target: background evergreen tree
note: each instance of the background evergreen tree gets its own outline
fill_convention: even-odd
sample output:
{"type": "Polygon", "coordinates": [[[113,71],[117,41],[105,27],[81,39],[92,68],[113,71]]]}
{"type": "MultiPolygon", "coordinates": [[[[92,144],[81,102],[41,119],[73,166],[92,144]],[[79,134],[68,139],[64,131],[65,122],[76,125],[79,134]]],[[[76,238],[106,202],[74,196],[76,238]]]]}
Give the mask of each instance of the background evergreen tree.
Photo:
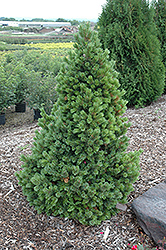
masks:
{"type": "Polygon", "coordinates": [[[153,18],[153,10],[149,8],[149,4],[144,0],[107,0],[106,4],[103,8],[102,13],[99,18],[99,37],[102,43],[103,48],[108,48],[110,51],[110,58],[113,58],[116,62],[116,68],[120,75],[119,81],[122,89],[126,90],[125,98],[128,102],[128,106],[143,106],[148,104],[160,97],[163,92],[164,86],[164,68],[160,53],[160,47],[155,24],[153,18]]]}
{"type": "Polygon", "coordinates": [[[116,206],[117,202],[126,203],[128,194],[133,190],[132,183],[136,181],[139,174],[139,156],[141,152],[125,152],[128,145],[128,139],[125,135],[127,129],[130,125],[125,117],[121,117],[126,108],[126,102],[122,98],[123,92],[118,90],[119,84],[117,77],[117,73],[113,67],[113,63],[108,60],[108,50],[103,51],[96,32],[90,30],[90,26],[87,24],[81,26],[76,37],[75,50],[71,52],[63,65],[57,78],[58,83],[57,88],[58,100],[54,107],[50,116],[42,112],[43,118],[40,119],[39,124],[42,128],[40,132],[36,132],[35,142],[32,148],[32,154],[28,156],[22,156],[23,164],[23,170],[16,174],[22,187],[23,192],[27,199],[35,208],[40,213],[44,211],[48,214],[58,215],[78,220],[80,223],[88,225],[97,225],[103,220],[108,219],[117,211],[116,206]]]}
{"type": "MultiPolygon", "coordinates": [[[[166,0],[157,0],[159,1],[154,1],[153,5],[155,10],[155,22],[157,26],[158,30],[158,37],[160,41],[161,47],[161,53],[163,58],[163,62],[165,67],[165,72],[166,70],[166,0]]],[[[166,77],[165,80],[165,86],[164,93],[166,93],[166,77]]]]}

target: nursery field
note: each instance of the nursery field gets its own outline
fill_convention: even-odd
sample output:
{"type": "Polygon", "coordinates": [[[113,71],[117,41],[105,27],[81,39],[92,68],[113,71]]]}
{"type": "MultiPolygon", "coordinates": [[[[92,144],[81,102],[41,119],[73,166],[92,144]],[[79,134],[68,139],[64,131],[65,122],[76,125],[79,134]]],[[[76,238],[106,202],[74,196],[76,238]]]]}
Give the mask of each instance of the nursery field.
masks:
{"type": "MultiPolygon", "coordinates": [[[[9,26],[14,23],[0,22],[0,164],[0,173],[1,177],[0,194],[1,207],[0,214],[0,250],[21,250],[26,249],[33,250],[63,250],[67,249],[86,250],[153,250],[157,249],[164,250],[166,242],[164,227],[164,202],[156,202],[156,198],[162,191],[152,192],[166,182],[166,89],[165,80],[166,44],[165,21],[166,5],[165,0],[155,0],[151,2],[139,0],[128,1],[112,0],[102,6],[102,11],[95,26],[89,21],[79,22],[71,21],[74,26],[69,28],[54,29],[55,24],[17,23],[18,29],[3,26],[9,26]],[[148,201],[144,201],[144,197],[152,201],[152,206],[148,201]],[[146,214],[151,218],[146,220],[146,214]],[[45,28],[49,25],[49,30],[45,28]]],[[[1,16],[0,20],[7,19],[1,16]]],[[[57,21],[64,20],[58,17],[57,21]]]]}
{"type": "Polygon", "coordinates": [[[71,49],[73,49],[73,42],[68,42],[64,43],[60,42],[62,43],[43,43],[29,44],[23,45],[24,48],[24,46],[28,49],[43,51],[50,51],[55,55],[59,56],[63,56],[67,55],[68,51],[71,49]]]}
{"type": "Polygon", "coordinates": [[[20,103],[25,101],[31,109],[40,109],[44,102],[45,110],[50,111],[54,102],[56,101],[56,77],[60,69],[62,63],[63,57],[68,55],[69,50],[73,49],[73,42],[65,43],[41,43],[20,45],[2,44],[0,41],[0,45],[7,46],[5,51],[0,51],[0,59],[1,65],[0,72],[2,83],[0,95],[1,100],[0,107],[0,113],[5,113],[6,108],[16,103],[20,103]],[[8,51],[8,45],[10,48],[8,51]]]}
{"type": "Polygon", "coordinates": [[[73,48],[73,42],[58,42],[56,43],[52,42],[40,43],[42,42],[36,43],[31,42],[33,43],[19,44],[8,44],[0,41],[0,54],[1,56],[6,54],[7,53],[11,53],[22,50],[33,51],[37,51],[35,50],[43,52],[44,51],[51,51],[58,56],[63,56],[67,54],[68,50],[73,48]]]}
{"type": "MultiPolygon", "coordinates": [[[[122,105],[117,106],[118,96],[115,95],[115,118],[122,115],[127,117],[129,122],[132,124],[128,129],[126,134],[129,138],[129,145],[126,153],[138,151],[143,148],[143,152],[140,157],[140,176],[133,185],[134,189],[128,196],[128,203],[116,215],[103,218],[98,226],[86,226],[79,223],[79,219],[83,216],[73,217],[66,215],[62,218],[58,216],[49,216],[44,213],[39,215],[29,204],[24,196],[15,174],[22,169],[22,163],[20,159],[22,154],[26,155],[32,153],[31,149],[34,139],[35,131],[42,129],[35,120],[33,111],[40,110],[43,105],[47,114],[50,114],[53,105],[57,100],[57,93],[61,93],[57,86],[57,81],[61,81],[57,76],[62,64],[62,58],[68,55],[69,50],[74,49],[72,40],[71,42],[47,43],[41,43],[9,44],[0,42],[1,69],[0,73],[2,81],[0,94],[1,100],[0,114],[5,113],[5,117],[6,121],[4,125],[0,125],[0,160],[1,182],[0,198],[2,202],[2,210],[0,214],[1,230],[0,249],[34,249],[38,250],[55,249],[65,249],[70,248],[78,250],[86,250],[94,249],[98,250],[113,249],[117,250],[130,249],[134,245],[140,244],[146,242],[150,248],[155,247],[154,243],[141,229],[131,208],[131,204],[133,200],[157,184],[165,180],[166,146],[165,140],[166,134],[166,95],[157,95],[161,97],[151,102],[146,95],[148,102],[137,106],[138,108],[128,108],[134,106],[134,104],[129,106],[124,114],[118,112],[122,111],[122,105]],[[25,113],[16,113],[14,108],[16,104],[20,104],[25,102],[27,106],[25,113]],[[102,235],[108,227],[109,229],[109,234],[106,241],[102,235]]],[[[94,57],[96,47],[90,43],[94,50],[89,50],[93,56],[87,58],[95,58],[94,66],[92,71],[90,62],[85,63],[84,73],[88,73],[90,69],[98,80],[99,75],[96,76],[96,67],[100,66],[104,73],[104,80],[107,75],[103,68],[105,66],[100,60],[104,53],[98,54],[94,57]]],[[[81,71],[87,53],[77,51],[77,45],[75,49],[83,62],[80,69],[75,67],[73,82],[77,77],[77,71],[81,71]]],[[[69,59],[68,66],[61,68],[66,77],[70,71],[73,64],[69,59]]],[[[93,200],[90,195],[87,208],[81,200],[80,208],[89,209],[89,203],[93,200]]],[[[57,155],[53,152],[54,159],[60,155],[60,150],[64,147],[60,145],[57,151],[57,155]]],[[[108,158],[103,160],[104,156],[100,156],[103,163],[101,168],[104,168],[108,158]]],[[[64,89],[64,83],[67,89],[71,91],[68,87],[69,80],[61,83],[64,89]]],[[[110,213],[110,206],[107,206],[103,197],[105,208],[110,213]]],[[[88,83],[93,79],[92,76],[88,76],[88,83]]],[[[65,95],[62,99],[66,101],[69,97],[65,95]]],[[[24,184],[28,180],[24,176],[23,180],[24,184]]],[[[68,156],[66,166],[71,159],[68,156]]],[[[68,182],[68,178],[63,178],[64,182],[68,182]]],[[[56,165],[51,161],[54,170],[56,165]]],[[[70,185],[74,187],[73,182],[69,181],[70,185]]],[[[82,83],[83,72],[80,77],[82,83]]],[[[94,184],[98,182],[94,177],[94,184]]],[[[73,62],[77,63],[76,56],[73,62]]],[[[80,48],[85,47],[81,43],[80,48]]],[[[106,90],[105,95],[110,94],[106,90]]],[[[94,211],[99,210],[95,206],[94,211]]],[[[63,74],[62,79],[66,79],[63,74]]],[[[76,92],[78,97],[80,92],[76,92]]],[[[85,101],[88,96],[84,96],[85,101]]],[[[44,134],[44,139],[48,137],[44,134]]],[[[109,162],[106,166],[111,166],[109,162]]],[[[94,223],[88,225],[98,225],[94,223]]],[[[123,130],[121,126],[119,131],[123,130]]],[[[113,84],[117,83],[116,79],[113,84]]],[[[58,100],[62,100],[60,96],[58,100]]],[[[67,114],[71,114],[68,110],[67,114]]],[[[78,191],[78,186],[75,185],[78,191]]]]}
{"type": "Polygon", "coordinates": [[[71,35],[57,35],[49,34],[51,35],[43,34],[44,35],[38,34],[29,34],[19,35],[15,34],[11,35],[3,34],[0,33],[0,41],[11,41],[14,45],[15,43],[19,44],[24,43],[22,44],[29,43],[40,43],[38,42],[45,43],[50,43],[65,42],[69,42],[74,40],[74,38],[73,34],[71,35]]]}
{"type": "Polygon", "coordinates": [[[61,249],[99,250],[113,249],[117,250],[130,249],[128,244],[133,245],[139,243],[142,235],[150,247],[154,247],[154,243],[141,230],[131,209],[131,202],[151,187],[165,180],[166,146],[165,140],[166,136],[166,95],[163,95],[155,102],[145,108],[133,109],[128,108],[124,114],[133,125],[128,130],[127,135],[130,139],[129,144],[128,151],[139,150],[141,147],[144,151],[141,155],[140,162],[141,168],[139,180],[134,184],[134,190],[128,198],[127,210],[121,212],[109,220],[105,221],[99,226],[85,226],[81,225],[76,221],[65,218],[55,217],[44,214],[38,215],[36,211],[28,203],[22,193],[22,191],[14,174],[21,169],[20,154],[29,154],[33,141],[35,130],[39,130],[37,123],[33,121],[33,112],[28,107],[26,112],[15,115],[13,107],[8,109],[6,115],[6,124],[0,127],[0,157],[1,185],[0,196],[2,205],[0,216],[1,226],[0,249],[20,249],[44,250],[61,249]],[[106,243],[103,239],[102,231],[103,233],[108,225],[110,231],[106,243]]]}

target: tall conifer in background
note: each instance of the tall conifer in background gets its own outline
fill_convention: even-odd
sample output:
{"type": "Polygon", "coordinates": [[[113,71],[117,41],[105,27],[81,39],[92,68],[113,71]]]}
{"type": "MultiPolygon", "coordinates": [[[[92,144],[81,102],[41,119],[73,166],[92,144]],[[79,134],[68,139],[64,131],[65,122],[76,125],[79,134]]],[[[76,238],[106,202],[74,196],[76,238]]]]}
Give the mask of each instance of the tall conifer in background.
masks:
{"type": "Polygon", "coordinates": [[[119,84],[117,77],[117,73],[113,67],[113,63],[108,60],[108,50],[103,51],[96,32],[91,31],[90,25],[86,24],[81,26],[76,37],[75,50],[69,54],[57,78],[58,85],[57,86],[58,100],[54,107],[50,117],[43,112],[43,117],[39,122],[41,128],[40,132],[36,132],[35,140],[31,155],[21,157],[24,163],[23,170],[16,174],[22,187],[23,191],[31,205],[40,213],[44,211],[48,214],[58,215],[79,220],[82,224],[93,225],[97,225],[103,220],[109,219],[116,211],[116,205],[118,202],[123,203],[127,202],[127,196],[133,190],[132,183],[136,181],[139,174],[139,158],[140,152],[125,152],[128,145],[128,139],[125,135],[127,129],[130,125],[125,117],[121,117],[126,108],[126,102],[122,98],[123,92],[118,90],[119,84]]]}
{"type": "Polygon", "coordinates": [[[99,37],[102,43],[103,48],[108,48],[110,51],[110,58],[116,60],[116,68],[120,75],[119,81],[122,89],[126,90],[125,98],[128,102],[129,106],[135,105],[142,106],[149,104],[153,101],[160,97],[164,89],[164,68],[161,57],[159,39],[158,41],[156,27],[153,18],[153,10],[149,8],[149,4],[144,0],[107,0],[106,4],[103,8],[102,12],[99,18],[99,37]]]}
{"type": "MultiPolygon", "coordinates": [[[[155,22],[157,26],[158,30],[158,37],[160,41],[161,47],[161,53],[163,58],[163,62],[165,67],[165,72],[166,70],[166,0],[157,0],[159,1],[154,1],[153,6],[155,10],[155,22]]],[[[166,77],[165,80],[165,86],[164,93],[166,93],[166,77]]]]}

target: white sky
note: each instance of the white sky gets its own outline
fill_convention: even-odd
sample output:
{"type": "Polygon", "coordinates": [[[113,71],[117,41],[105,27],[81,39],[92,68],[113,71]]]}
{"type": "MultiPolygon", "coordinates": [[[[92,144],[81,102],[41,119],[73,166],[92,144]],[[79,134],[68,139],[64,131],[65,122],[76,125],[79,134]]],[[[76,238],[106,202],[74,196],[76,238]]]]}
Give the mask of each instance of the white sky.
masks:
{"type": "Polygon", "coordinates": [[[102,7],[106,2],[106,0],[46,0],[48,1],[40,0],[30,0],[26,1],[20,0],[1,0],[0,9],[0,17],[9,17],[30,19],[34,18],[55,19],[59,18],[70,19],[81,19],[85,20],[87,19],[89,20],[98,18],[102,11],[102,7]]]}

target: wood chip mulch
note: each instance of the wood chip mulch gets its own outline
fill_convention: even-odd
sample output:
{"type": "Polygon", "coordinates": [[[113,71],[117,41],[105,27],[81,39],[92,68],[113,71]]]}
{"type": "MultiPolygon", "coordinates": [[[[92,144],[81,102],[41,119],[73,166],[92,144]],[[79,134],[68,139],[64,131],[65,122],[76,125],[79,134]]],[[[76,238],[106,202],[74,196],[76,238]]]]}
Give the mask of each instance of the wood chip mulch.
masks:
{"type": "Polygon", "coordinates": [[[130,205],[132,201],[153,186],[165,180],[166,162],[166,95],[164,95],[148,107],[136,109],[128,109],[125,113],[132,125],[128,130],[127,134],[130,139],[128,151],[133,151],[142,148],[144,151],[140,158],[140,162],[141,168],[139,180],[134,185],[134,190],[129,197],[126,211],[122,211],[108,220],[103,222],[100,226],[88,227],[81,225],[75,221],[67,218],[62,218],[50,216],[43,214],[38,215],[34,208],[30,206],[23,194],[14,173],[21,169],[20,154],[30,154],[35,130],[39,128],[36,122],[33,122],[33,113],[27,108],[26,114],[14,114],[12,108],[7,111],[6,118],[6,123],[4,126],[0,125],[0,173],[1,177],[0,182],[0,250],[13,250],[17,249],[21,250],[25,249],[34,250],[61,250],[65,249],[88,250],[107,250],[105,249],[116,250],[131,249],[128,244],[131,246],[139,243],[142,236],[146,240],[150,247],[156,246],[151,239],[143,233],[138,224],[130,205]],[[106,240],[102,239],[105,231],[109,227],[109,233],[106,240]]]}

